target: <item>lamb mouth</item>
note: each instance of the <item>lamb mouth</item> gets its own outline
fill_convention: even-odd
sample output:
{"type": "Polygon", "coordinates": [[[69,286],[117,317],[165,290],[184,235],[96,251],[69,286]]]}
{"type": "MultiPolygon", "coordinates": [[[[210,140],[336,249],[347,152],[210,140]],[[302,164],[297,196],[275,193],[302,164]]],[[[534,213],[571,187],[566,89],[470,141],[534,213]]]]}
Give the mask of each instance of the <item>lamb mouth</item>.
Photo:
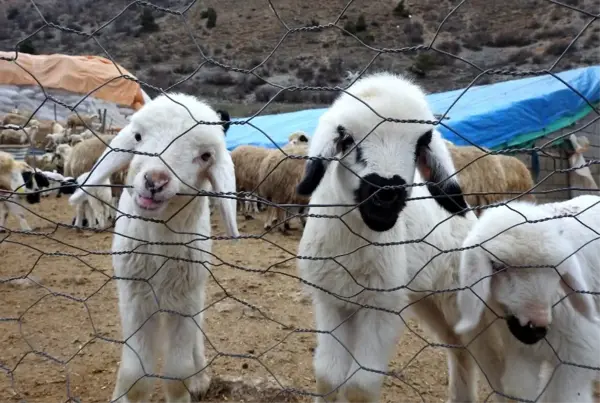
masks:
{"type": "Polygon", "coordinates": [[[164,202],[164,200],[157,200],[153,198],[150,198],[142,196],[138,194],[139,195],[136,195],[135,199],[137,206],[144,210],[153,211],[158,209],[163,206],[164,202]]]}

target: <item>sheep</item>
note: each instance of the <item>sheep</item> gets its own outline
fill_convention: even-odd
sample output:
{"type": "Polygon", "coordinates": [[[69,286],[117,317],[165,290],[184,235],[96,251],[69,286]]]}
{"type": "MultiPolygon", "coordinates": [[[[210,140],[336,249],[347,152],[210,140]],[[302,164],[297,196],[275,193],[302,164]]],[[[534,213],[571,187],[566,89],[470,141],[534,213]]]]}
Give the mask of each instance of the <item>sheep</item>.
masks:
{"type": "Polygon", "coordinates": [[[309,137],[305,132],[301,131],[296,131],[291,134],[288,138],[288,145],[293,146],[304,143],[308,144],[309,142],[309,137]]]}
{"type": "MultiPolygon", "coordinates": [[[[152,389],[152,379],[142,376],[155,370],[159,351],[164,350],[164,376],[186,381],[166,381],[166,402],[190,402],[190,394],[203,395],[211,382],[206,367],[203,336],[201,331],[206,280],[208,273],[204,268],[211,255],[211,229],[207,197],[201,196],[190,198],[188,194],[211,187],[216,192],[235,192],[235,174],[232,160],[226,147],[223,126],[214,124],[207,125],[196,122],[219,122],[219,115],[207,104],[193,96],[179,93],[160,94],[134,113],[129,123],[114,137],[93,168],[87,181],[88,185],[97,185],[119,170],[128,166],[127,184],[131,186],[123,190],[118,206],[123,215],[116,221],[112,248],[115,277],[123,278],[132,277],[149,279],[145,281],[117,281],[123,337],[127,344],[123,349],[112,400],[144,402],[152,389]],[[179,313],[163,318],[153,314],[160,308],[179,313]],[[140,153],[161,153],[161,158],[140,153]],[[140,216],[151,220],[137,220],[140,216]],[[166,319],[162,325],[158,319],[166,319]]],[[[238,237],[235,198],[218,198],[216,202],[220,209],[226,231],[231,237],[238,237]]],[[[78,204],[86,195],[80,187],[70,198],[70,204],[78,204]]]]}
{"type": "MultiPolygon", "coordinates": [[[[84,140],[95,137],[97,136],[91,130],[87,129],[79,134],[83,140],[84,140]]],[[[98,135],[104,134],[102,133],[98,133],[98,135]]]]}
{"type": "Polygon", "coordinates": [[[464,240],[460,263],[460,286],[471,289],[460,293],[456,301],[462,318],[455,328],[460,333],[470,330],[478,325],[485,304],[501,316],[505,316],[509,332],[504,341],[506,360],[512,366],[504,375],[502,381],[505,393],[518,398],[546,402],[593,402],[593,384],[597,376],[593,370],[569,365],[561,365],[561,361],[583,366],[600,367],[600,296],[593,297],[573,290],[598,292],[600,288],[600,196],[585,195],[565,201],[537,205],[532,202],[517,200],[486,210],[464,240]],[[558,367],[538,400],[539,390],[538,379],[544,361],[558,367]]]}
{"type": "Polygon", "coordinates": [[[270,150],[266,148],[250,145],[242,145],[235,148],[231,153],[231,157],[234,163],[235,169],[237,187],[236,192],[247,192],[245,199],[242,205],[242,212],[246,220],[253,219],[252,213],[259,213],[256,201],[256,197],[252,192],[257,190],[258,185],[260,184],[259,177],[259,169],[262,162],[269,154],[270,150]]]}
{"type": "Polygon", "coordinates": [[[504,199],[518,197],[518,200],[531,201],[535,201],[536,199],[535,195],[529,192],[533,191],[534,182],[530,171],[524,163],[519,159],[513,156],[505,155],[497,155],[501,161],[503,167],[506,174],[507,186],[508,191],[519,193],[526,193],[522,196],[515,194],[504,196],[504,199]]]}
{"type": "Polygon", "coordinates": [[[58,198],[62,197],[62,194],[72,194],[75,190],[77,186],[77,182],[75,178],[69,177],[65,177],[56,171],[57,170],[50,171],[41,170],[41,174],[44,175],[49,182],[53,189],[46,194],[54,194],[58,198]]]}
{"type": "Polygon", "coordinates": [[[28,135],[24,130],[20,129],[5,129],[0,132],[0,143],[7,145],[20,145],[28,143],[28,135]]]}
{"type": "Polygon", "coordinates": [[[20,193],[21,195],[26,190],[24,181],[20,171],[20,166],[16,164],[13,156],[6,152],[0,150],[0,231],[5,231],[5,225],[9,213],[15,215],[19,221],[20,226],[22,231],[32,231],[25,217],[25,211],[23,207],[16,202],[20,193]]]}
{"type": "Polygon", "coordinates": [[[8,125],[10,124],[19,126],[24,127],[26,124],[31,125],[38,123],[36,119],[33,119],[31,115],[27,115],[27,116],[16,113],[9,113],[4,116],[2,120],[2,125],[8,125]]]}
{"type": "Polygon", "coordinates": [[[84,127],[93,127],[95,123],[99,123],[99,118],[98,114],[94,114],[90,115],[80,114],[79,116],[75,113],[68,115],[67,122],[67,127],[73,129],[83,126],[84,127]]]}
{"type": "MultiPolygon", "coordinates": [[[[81,199],[81,202],[77,203],[76,208],[76,215],[74,225],[80,229],[83,225],[83,219],[86,218],[89,228],[106,229],[112,210],[112,197],[111,184],[108,177],[98,187],[94,187],[87,190],[86,197],[81,199]],[[94,221],[98,224],[93,225],[94,221]]],[[[84,185],[89,176],[90,172],[86,172],[76,177],[76,183],[80,186],[84,185]]]]}
{"type": "Polygon", "coordinates": [[[39,157],[32,155],[25,155],[25,162],[29,165],[33,167],[38,168],[44,171],[51,171],[57,168],[56,159],[56,155],[53,153],[46,153],[39,157]]]}
{"type": "Polygon", "coordinates": [[[32,231],[25,217],[25,209],[17,203],[19,196],[25,195],[26,201],[30,204],[35,204],[40,202],[40,196],[35,178],[32,174],[33,169],[25,163],[20,161],[16,161],[12,155],[6,152],[0,151],[0,230],[4,230],[8,214],[11,213],[16,216],[23,231],[32,231]]]}
{"type": "MultiPolygon", "coordinates": [[[[86,172],[90,171],[98,159],[106,149],[106,145],[110,143],[114,139],[115,135],[101,135],[101,136],[88,139],[81,142],[70,148],[65,147],[61,148],[60,154],[66,154],[65,160],[64,171],[65,175],[73,177],[77,177],[86,172]]],[[[59,153],[58,148],[56,153],[59,153]]]]}
{"type": "MultiPolygon", "coordinates": [[[[83,141],[72,147],[68,146],[57,149],[56,153],[62,155],[62,160],[64,160],[64,174],[71,177],[78,177],[84,173],[90,171],[106,149],[106,144],[108,144],[116,137],[113,135],[101,135],[98,137],[94,137],[83,141]]],[[[124,185],[127,172],[126,166],[122,171],[119,171],[112,174],[110,180],[112,195],[112,199],[111,206],[116,206],[122,190],[120,186],[124,185]]],[[[75,217],[72,222],[75,223],[75,217]]]]}
{"type": "Polygon", "coordinates": [[[31,142],[33,146],[37,148],[41,148],[45,147],[48,143],[48,134],[55,133],[59,133],[64,130],[62,126],[57,122],[52,120],[39,120],[38,129],[37,133],[31,137],[31,142]]]}
{"type": "MultiPolygon", "coordinates": [[[[535,200],[534,196],[528,193],[520,197],[518,193],[525,193],[532,190],[534,185],[531,174],[525,165],[516,157],[502,155],[488,154],[489,150],[471,146],[456,146],[450,142],[445,141],[451,153],[467,203],[471,206],[484,206],[518,197],[521,200],[535,200]]],[[[482,210],[476,209],[474,214],[479,215],[482,210]]]]}
{"type": "MultiPolygon", "coordinates": [[[[36,186],[37,184],[37,190],[39,193],[40,197],[48,197],[53,191],[49,189],[51,185],[50,180],[44,175],[43,171],[35,167],[31,167],[31,171],[25,171],[30,173],[32,175],[36,186]]],[[[28,173],[25,174],[28,175],[28,173]]],[[[27,179],[26,182],[27,184],[27,179]]]]}
{"type": "MultiPolygon", "coordinates": [[[[224,134],[226,136],[231,124],[231,120],[229,112],[225,110],[221,109],[217,109],[216,112],[219,117],[220,121],[219,125],[222,125],[224,134]]],[[[209,197],[209,206],[210,214],[212,217],[213,211],[213,199],[209,197]]]]}
{"type": "MultiPolygon", "coordinates": [[[[304,205],[308,204],[308,198],[298,195],[295,190],[297,185],[303,177],[304,169],[306,161],[302,159],[289,158],[288,155],[305,155],[308,151],[308,147],[306,142],[298,142],[295,147],[292,141],[282,148],[285,153],[278,149],[270,150],[259,166],[259,194],[262,198],[266,199],[275,204],[295,204],[304,205]]],[[[280,225],[287,217],[289,213],[287,210],[276,206],[269,206],[267,209],[268,212],[266,221],[264,225],[264,229],[268,230],[278,225],[278,229],[283,233],[290,227],[287,221],[280,225]]],[[[295,207],[292,209],[302,214],[304,210],[303,206],[299,208],[295,207]]],[[[305,217],[300,217],[303,226],[305,223],[305,217]]]]}
{"type": "Polygon", "coordinates": [[[73,147],[75,145],[82,142],[84,140],[83,137],[77,134],[72,134],[69,138],[69,145],[73,147]]]}
{"type": "Polygon", "coordinates": [[[36,169],[23,161],[14,161],[20,171],[24,182],[27,195],[27,201],[31,204],[39,203],[41,199],[42,193],[40,188],[46,188],[50,185],[46,177],[42,174],[40,170],[36,169]]]}
{"type": "Polygon", "coordinates": [[[65,130],[64,132],[52,133],[48,133],[46,136],[47,145],[46,143],[46,149],[50,150],[55,149],[60,145],[63,144],[68,144],[69,140],[65,130]]]}
{"type": "Polygon", "coordinates": [[[310,213],[298,249],[299,262],[298,271],[311,292],[318,334],[314,362],[317,392],[328,400],[340,399],[352,402],[378,401],[391,353],[403,329],[404,316],[415,317],[444,344],[465,345],[476,335],[483,333],[469,344],[469,349],[453,348],[447,350],[449,374],[449,402],[477,402],[476,361],[485,373],[494,390],[500,391],[500,379],[505,364],[502,357],[500,327],[479,325],[474,331],[459,336],[453,328],[459,319],[455,292],[438,292],[456,288],[459,256],[456,252],[444,252],[458,247],[477,218],[464,199],[450,153],[434,123],[434,117],[422,88],[403,77],[388,73],[378,73],[362,77],[340,95],[320,118],[311,140],[304,176],[297,187],[298,194],[310,198],[310,213]]]}
{"type": "Polygon", "coordinates": [[[10,128],[0,131],[0,143],[8,145],[16,145],[29,144],[36,135],[39,129],[39,125],[36,123],[28,127],[23,128],[15,129],[10,128]]]}
{"type": "MultiPolygon", "coordinates": [[[[63,174],[65,168],[66,162],[71,154],[72,148],[69,144],[61,144],[56,147],[54,154],[53,161],[56,164],[58,173],[63,174]]],[[[67,175],[72,177],[72,175],[67,175]]]]}
{"type": "Polygon", "coordinates": [[[229,112],[223,109],[217,109],[216,112],[218,114],[219,118],[222,123],[224,134],[226,135],[231,124],[231,120],[229,112]]]}
{"type": "MultiPolygon", "coordinates": [[[[241,204],[242,212],[246,220],[254,219],[252,213],[259,213],[259,209],[257,199],[251,192],[257,190],[264,177],[259,172],[261,165],[267,156],[274,156],[273,152],[281,154],[280,149],[274,150],[251,145],[243,145],[235,148],[231,153],[232,158],[234,162],[236,172],[237,192],[249,192],[245,197],[247,199],[241,204]]],[[[298,131],[291,134],[288,138],[288,143],[281,148],[285,151],[298,145],[306,145],[309,141],[309,137],[306,133],[298,131]]],[[[283,172],[283,167],[280,171],[277,167],[278,172],[283,172]]],[[[285,228],[289,227],[286,221],[285,228]]],[[[303,150],[302,154],[306,154],[303,150]]],[[[302,151],[302,148],[297,149],[302,151]]]]}

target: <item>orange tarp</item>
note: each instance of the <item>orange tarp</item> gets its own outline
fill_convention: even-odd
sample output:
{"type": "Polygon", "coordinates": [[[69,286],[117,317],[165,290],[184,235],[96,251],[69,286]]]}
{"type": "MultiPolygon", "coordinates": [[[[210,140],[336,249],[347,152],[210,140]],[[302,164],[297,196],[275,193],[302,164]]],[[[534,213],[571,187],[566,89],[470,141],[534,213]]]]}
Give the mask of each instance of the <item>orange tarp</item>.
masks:
{"type": "MultiPolygon", "coordinates": [[[[60,54],[42,55],[34,55],[19,53],[17,59],[13,61],[0,60],[0,85],[39,85],[34,77],[46,88],[62,89],[83,95],[94,91],[91,96],[111,102],[137,110],[145,103],[140,85],[134,81],[121,77],[125,75],[134,76],[119,65],[120,73],[111,60],[97,56],[72,56],[60,54]]],[[[0,57],[14,59],[16,52],[0,52],[0,57]]]]}

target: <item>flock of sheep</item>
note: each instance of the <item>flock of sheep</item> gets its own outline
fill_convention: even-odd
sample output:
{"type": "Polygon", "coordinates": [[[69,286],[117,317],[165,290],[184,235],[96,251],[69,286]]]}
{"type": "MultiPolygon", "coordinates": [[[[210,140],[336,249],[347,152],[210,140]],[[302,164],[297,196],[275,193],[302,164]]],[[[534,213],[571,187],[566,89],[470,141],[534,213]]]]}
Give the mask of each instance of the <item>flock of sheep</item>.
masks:
{"type": "MultiPolygon", "coordinates": [[[[404,120],[433,123],[434,117],[422,89],[399,75],[380,73],[362,77],[339,96],[322,116],[313,135],[293,133],[283,151],[244,146],[228,152],[225,141],[230,116],[192,96],[175,93],[159,95],[130,117],[129,124],[115,136],[87,139],[74,146],[55,144],[62,172],[76,182],[60,183],[72,193],[68,201],[79,209],[98,197],[99,185],[126,184],[120,195],[110,194],[111,202],[118,204],[112,247],[117,289],[124,344],[112,400],[126,402],[144,402],[153,388],[151,374],[163,353],[166,402],[189,402],[204,395],[211,382],[204,351],[203,314],[206,282],[211,264],[228,264],[212,256],[211,209],[208,197],[192,197],[212,192],[211,202],[219,209],[227,235],[238,239],[237,207],[247,219],[263,205],[270,209],[264,228],[289,229],[288,218],[306,211],[298,255],[298,271],[312,297],[317,333],[314,368],[319,401],[378,402],[388,363],[408,318],[415,318],[441,343],[457,347],[448,349],[448,402],[477,402],[477,376],[480,368],[495,391],[510,397],[547,402],[593,402],[593,387],[600,361],[600,296],[572,290],[600,290],[600,251],[597,234],[600,229],[600,196],[582,196],[560,203],[537,204],[527,193],[534,185],[528,170],[517,158],[497,155],[472,147],[458,147],[443,140],[433,124],[397,122],[404,120]],[[539,377],[543,364],[557,366],[547,387],[539,377]],[[170,314],[162,319],[154,313],[159,309],[170,314]]],[[[23,164],[9,161],[0,165],[5,192],[23,184],[23,164]]]]}
{"type": "MultiPolygon", "coordinates": [[[[19,168],[23,177],[23,186],[17,185],[11,189],[23,189],[22,193],[34,194],[38,197],[27,196],[30,203],[39,203],[39,197],[57,196],[72,193],[77,183],[83,183],[87,175],[114,135],[99,132],[100,124],[98,115],[83,115],[73,114],[68,117],[66,122],[46,121],[38,121],[30,117],[31,112],[14,110],[2,118],[3,127],[14,125],[18,127],[5,129],[0,132],[3,144],[23,144],[44,145],[46,153],[41,156],[27,155],[24,162],[15,161],[11,155],[2,151],[0,157],[5,162],[5,166],[19,168]]],[[[112,183],[104,183],[108,186],[93,189],[87,201],[76,207],[76,215],[73,223],[78,226],[86,226],[104,228],[110,224],[110,218],[114,218],[114,209],[109,207],[115,204],[119,197],[125,174],[121,172],[111,177],[112,183]]],[[[4,202],[4,210],[14,212],[19,218],[22,230],[30,230],[21,207],[16,204],[10,205],[4,202]]],[[[10,197],[14,199],[19,195],[14,194],[10,197]]]]}
{"type": "MultiPolygon", "coordinates": [[[[290,229],[289,220],[298,214],[303,226],[306,220],[304,213],[310,197],[297,194],[296,187],[304,174],[306,159],[288,157],[292,156],[307,156],[311,138],[306,133],[299,131],[291,134],[285,146],[273,149],[249,145],[238,146],[231,153],[236,172],[237,190],[243,195],[241,208],[246,219],[253,219],[253,213],[259,212],[261,206],[267,206],[268,213],[264,228],[268,230],[276,227],[284,234],[290,229]]],[[[516,157],[497,154],[490,154],[490,150],[473,146],[457,146],[444,139],[458,172],[458,176],[467,202],[471,206],[478,206],[482,207],[508,199],[535,200],[534,195],[529,193],[533,188],[534,182],[527,166],[516,157]]],[[[474,209],[475,214],[479,215],[482,210],[474,209]]]]}

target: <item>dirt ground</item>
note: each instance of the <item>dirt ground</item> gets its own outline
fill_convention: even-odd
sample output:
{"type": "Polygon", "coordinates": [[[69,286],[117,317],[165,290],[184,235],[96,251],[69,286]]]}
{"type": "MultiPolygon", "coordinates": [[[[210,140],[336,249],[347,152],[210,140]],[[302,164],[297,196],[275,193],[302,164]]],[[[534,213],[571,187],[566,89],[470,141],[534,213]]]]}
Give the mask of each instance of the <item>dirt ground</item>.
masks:
{"type": "MultiPolygon", "coordinates": [[[[112,235],[57,227],[57,223],[70,224],[73,212],[66,199],[49,197],[31,208],[28,220],[39,234],[0,234],[0,279],[29,275],[27,280],[0,282],[0,401],[59,402],[72,398],[82,402],[110,401],[120,357],[120,324],[110,253],[112,235]],[[60,256],[66,253],[77,256],[60,256]]],[[[259,273],[221,266],[215,269],[208,286],[206,319],[204,329],[207,336],[207,357],[211,364],[213,381],[207,401],[311,401],[300,393],[315,392],[312,370],[312,353],[315,346],[315,334],[297,330],[314,328],[310,301],[301,291],[293,258],[302,232],[293,229],[289,235],[268,234],[260,239],[243,240],[234,245],[227,241],[215,241],[213,251],[222,259],[239,267],[266,271],[259,273]],[[300,392],[290,396],[280,394],[284,388],[300,392]],[[254,358],[240,358],[235,355],[246,355],[254,358]]],[[[446,400],[447,372],[445,354],[442,348],[428,347],[424,340],[434,341],[411,323],[418,337],[407,330],[400,342],[390,369],[401,375],[385,380],[383,402],[411,401],[442,402],[446,400]]],[[[248,222],[239,217],[240,233],[263,235],[261,217],[248,222]]],[[[151,401],[164,401],[159,381],[151,401]]],[[[224,234],[215,213],[213,228],[216,234],[224,234]]],[[[480,393],[482,402],[490,391],[482,386],[480,393]]],[[[9,228],[18,229],[16,221],[12,217],[8,223],[9,228]]]]}

